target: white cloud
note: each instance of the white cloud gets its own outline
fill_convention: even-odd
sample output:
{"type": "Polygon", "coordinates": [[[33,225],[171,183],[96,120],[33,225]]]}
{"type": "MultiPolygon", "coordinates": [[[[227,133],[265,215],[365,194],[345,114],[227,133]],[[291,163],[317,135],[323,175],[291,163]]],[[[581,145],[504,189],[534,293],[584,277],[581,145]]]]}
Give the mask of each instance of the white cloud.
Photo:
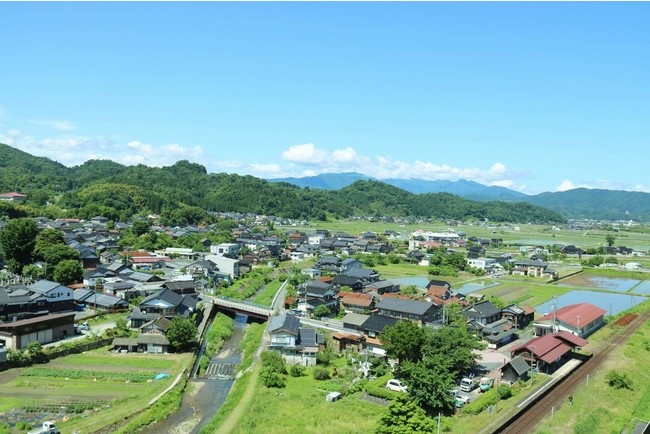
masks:
{"type": "Polygon", "coordinates": [[[29,122],[33,124],[44,126],[59,131],[72,131],[76,129],[72,122],[64,120],[30,120],[29,122]]]}
{"type": "Polygon", "coordinates": [[[242,167],[244,163],[240,161],[232,160],[218,160],[213,162],[212,161],[211,166],[216,167],[221,169],[217,170],[220,171],[223,169],[236,169],[242,167]]]}
{"type": "Polygon", "coordinates": [[[633,191],[641,192],[645,192],[650,193],[650,187],[644,185],[639,183],[640,184],[636,184],[633,188],[633,191]]]}
{"type": "Polygon", "coordinates": [[[336,162],[350,162],[354,161],[357,157],[357,153],[352,147],[348,147],[341,150],[336,150],[332,152],[332,159],[336,162]]]}
{"type": "Polygon", "coordinates": [[[572,182],[571,180],[566,179],[562,181],[560,185],[556,187],[556,191],[560,191],[561,192],[578,188],[594,188],[589,185],[584,183],[582,183],[577,185],[572,182]]]}
{"type": "Polygon", "coordinates": [[[282,153],[282,158],[288,161],[302,164],[315,165],[323,163],[328,158],[328,152],[317,148],[313,143],[295,145],[290,147],[282,153]]]}

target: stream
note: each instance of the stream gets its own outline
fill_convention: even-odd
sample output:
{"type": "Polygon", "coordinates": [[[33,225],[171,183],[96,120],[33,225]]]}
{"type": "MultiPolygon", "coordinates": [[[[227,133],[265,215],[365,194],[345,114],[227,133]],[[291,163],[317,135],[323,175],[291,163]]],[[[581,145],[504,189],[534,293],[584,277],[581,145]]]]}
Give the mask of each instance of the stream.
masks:
{"type": "Polygon", "coordinates": [[[148,428],[147,432],[174,434],[198,434],[202,426],[208,422],[223,404],[234,382],[234,377],[237,372],[237,368],[241,360],[241,351],[239,345],[243,338],[246,326],[246,317],[237,316],[231,338],[225,342],[223,346],[211,359],[211,363],[207,370],[196,379],[191,379],[188,383],[187,389],[183,397],[181,408],[164,420],[156,423],[148,428]]]}

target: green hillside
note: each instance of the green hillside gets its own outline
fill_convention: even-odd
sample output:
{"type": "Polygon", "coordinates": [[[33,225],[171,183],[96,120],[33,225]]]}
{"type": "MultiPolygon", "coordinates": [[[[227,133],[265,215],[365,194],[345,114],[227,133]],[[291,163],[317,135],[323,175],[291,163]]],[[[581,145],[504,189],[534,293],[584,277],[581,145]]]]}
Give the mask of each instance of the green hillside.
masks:
{"type": "Polygon", "coordinates": [[[193,224],[210,220],[209,211],[235,212],[274,215],[287,218],[323,220],[357,215],[465,219],[517,222],[551,223],[565,221],[562,216],[543,208],[524,203],[488,202],[476,202],[446,193],[414,194],[378,181],[360,180],[340,190],[323,190],[297,187],[286,183],[274,183],[250,176],[231,174],[208,174],[204,166],[183,160],[167,167],[125,166],[106,160],[92,160],[71,169],[45,158],[35,157],[6,145],[1,145],[4,157],[0,170],[1,190],[18,191],[28,195],[32,208],[22,208],[23,214],[65,215],[88,219],[97,215],[103,215],[114,220],[127,220],[136,215],[159,213],[168,224],[193,224]],[[53,203],[54,207],[42,208],[46,201],[53,203]]]}

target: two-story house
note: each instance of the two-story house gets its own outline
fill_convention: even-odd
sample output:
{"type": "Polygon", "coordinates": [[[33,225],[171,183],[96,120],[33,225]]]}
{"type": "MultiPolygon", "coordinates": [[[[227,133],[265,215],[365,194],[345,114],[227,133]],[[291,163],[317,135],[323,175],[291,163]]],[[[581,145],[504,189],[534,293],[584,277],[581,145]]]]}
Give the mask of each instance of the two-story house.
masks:
{"type": "Polygon", "coordinates": [[[433,303],[408,299],[388,297],[384,297],[376,306],[379,315],[400,319],[416,321],[422,324],[432,322],[438,319],[440,311],[438,306],[433,303]]]}
{"type": "Polygon", "coordinates": [[[272,317],[269,328],[270,342],[267,350],[280,352],[280,353],[287,364],[300,364],[304,366],[312,366],[316,364],[316,355],[319,348],[319,344],[324,343],[324,338],[322,334],[317,334],[315,329],[300,327],[300,320],[292,314],[284,313],[278,316],[272,317]]]}

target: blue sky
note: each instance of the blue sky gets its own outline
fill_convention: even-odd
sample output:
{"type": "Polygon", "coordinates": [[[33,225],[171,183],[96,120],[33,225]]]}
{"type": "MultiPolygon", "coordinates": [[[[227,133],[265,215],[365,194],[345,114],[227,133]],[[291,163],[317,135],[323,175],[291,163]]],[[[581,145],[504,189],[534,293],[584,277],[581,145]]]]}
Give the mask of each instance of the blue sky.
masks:
{"type": "Polygon", "coordinates": [[[201,163],[211,172],[241,173],[267,178],[354,171],[380,178],[469,179],[489,185],[500,185],[530,194],[581,187],[650,191],[648,169],[650,141],[650,3],[536,3],[339,2],[323,3],[172,3],[0,2],[3,21],[0,43],[0,142],[73,166],[91,158],[107,158],[126,164],[168,165],[182,158],[201,163]]]}

